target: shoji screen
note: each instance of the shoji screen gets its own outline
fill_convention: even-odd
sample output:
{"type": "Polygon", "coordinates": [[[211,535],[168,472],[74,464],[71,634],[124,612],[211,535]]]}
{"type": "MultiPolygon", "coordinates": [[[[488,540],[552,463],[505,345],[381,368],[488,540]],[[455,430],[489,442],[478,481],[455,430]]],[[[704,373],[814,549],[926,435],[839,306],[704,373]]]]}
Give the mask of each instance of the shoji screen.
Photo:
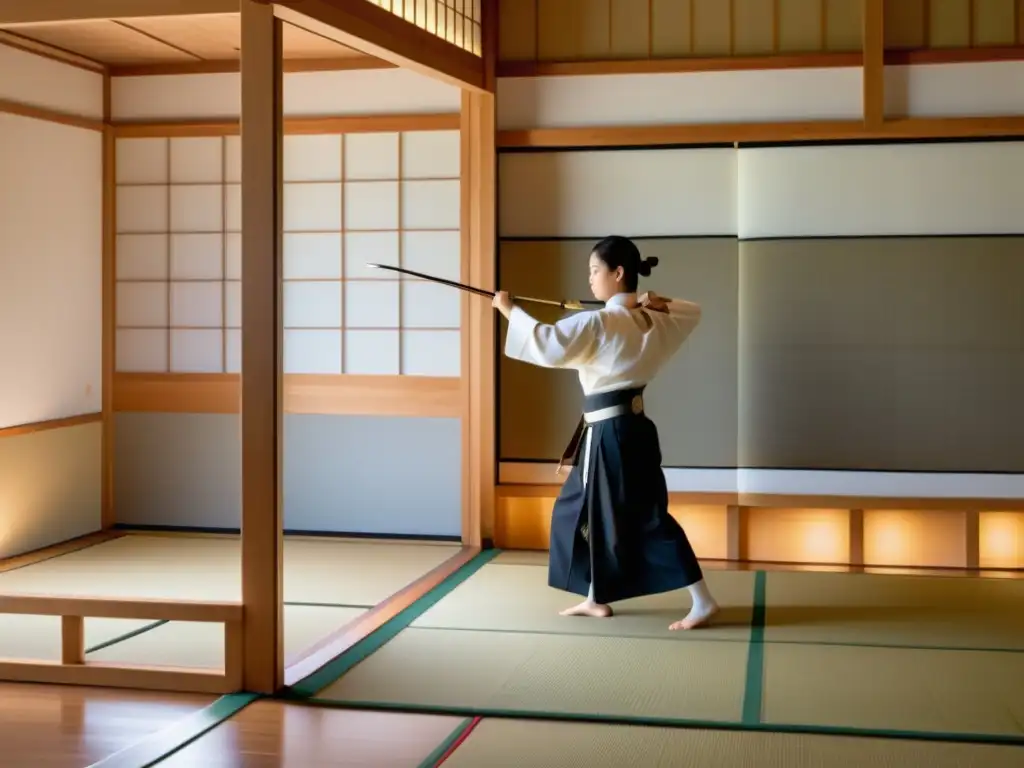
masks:
{"type": "MultiPolygon", "coordinates": [[[[285,138],[285,322],[285,373],[459,376],[459,295],[448,289],[365,267],[367,262],[405,265],[414,269],[457,277],[460,263],[459,131],[414,131],[405,133],[290,135],[285,138]]],[[[240,366],[240,145],[237,137],[119,139],[117,147],[117,370],[122,372],[237,373],[240,366]]]]}

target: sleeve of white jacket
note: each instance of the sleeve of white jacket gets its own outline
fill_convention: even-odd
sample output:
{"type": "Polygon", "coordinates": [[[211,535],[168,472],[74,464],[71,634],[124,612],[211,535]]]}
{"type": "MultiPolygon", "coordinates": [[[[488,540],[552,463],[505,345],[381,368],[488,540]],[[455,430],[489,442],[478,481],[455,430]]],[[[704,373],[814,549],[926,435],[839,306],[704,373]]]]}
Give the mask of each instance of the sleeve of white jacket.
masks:
{"type": "Polygon", "coordinates": [[[509,358],[547,368],[574,368],[584,365],[592,359],[599,346],[599,320],[596,313],[584,312],[569,316],[553,324],[540,323],[519,306],[514,306],[509,318],[508,331],[505,344],[505,354],[509,358]]]}
{"type": "Polygon", "coordinates": [[[666,349],[674,350],[679,348],[686,340],[701,321],[702,313],[700,305],[694,302],[680,299],[666,299],[667,305],[667,313],[656,312],[651,314],[667,319],[660,324],[666,349]]]}

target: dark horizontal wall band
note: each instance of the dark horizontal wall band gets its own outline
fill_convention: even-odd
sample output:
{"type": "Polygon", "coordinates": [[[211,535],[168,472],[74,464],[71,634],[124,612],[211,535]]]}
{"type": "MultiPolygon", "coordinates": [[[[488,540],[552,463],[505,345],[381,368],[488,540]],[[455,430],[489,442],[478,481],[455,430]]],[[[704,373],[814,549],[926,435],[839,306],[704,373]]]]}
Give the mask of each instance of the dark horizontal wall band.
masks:
{"type": "Polygon", "coordinates": [[[789,235],[737,238],[738,242],[743,243],[781,241],[821,241],[844,240],[870,240],[933,239],[966,239],[970,238],[979,239],[1014,238],[1024,237],[1024,229],[1019,233],[931,233],[843,235],[789,235]]]}
{"type": "MultiPolygon", "coordinates": [[[[709,234],[663,235],[622,235],[636,241],[661,240],[687,240],[730,239],[741,243],[750,242],[764,242],[790,240],[814,241],[835,240],[863,240],[870,239],[887,240],[937,238],[957,238],[961,239],[974,238],[1007,238],[1024,237],[1024,230],[1018,233],[922,233],[888,234],[838,235],[788,235],[753,237],[741,237],[737,235],[709,234]]],[[[587,236],[506,236],[497,238],[499,243],[514,243],[581,242],[602,239],[606,234],[587,236]]]]}
{"type": "MultiPolygon", "coordinates": [[[[605,233],[585,236],[499,236],[498,243],[561,242],[588,242],[601,239],[609,235],[605,233]]],[[[737,234],[698,234],[676,235],[635,235],[619,233],[623,236],[635,241],[656,240],[696,240],[721,239],[738,240],[737,234]]]]}
{"type": "Polygon", "coordinates": [[[497,147],[498,154],[537,154],[575,152],[605,152],[654,150],[658,151],[683,149],[688,150],[719,149],[731,149],[736,148],[734,142],[690,143],[647,145],[598,146],[585,145],[581,146],[527,147],[497,147]]]}
{"type": "MultiPolygon", "coordinates": [[[[1024,141],[1021,136],[1008,135],[1006,136],[966,137],[895,138],[835,139],[824,139],[783,142],[737,142],[735,146],[739,149],[777,148],[815,146],[833,146],[837,147],[846,146],[891,145],[987,143],[1011,143],[1024,141]]],[[[658,149],[653,146],[649,149],[658,149]]]]}
{"type": "Polygon", "coordinates": [[[985,143],[1010,143],[1024,141],[1020,134],[977,137],[877,138],[851,139],[816,139],[768,142],[735,142],[689,143],[595,146],[588,145],[576,146],[572,145],[532,147],[528,146],[498,147],[497,154],[530,154],[580,152],[644,151],[722,149],[749,149],[787,147],[895,145],[985,143]]]}
{"type": "MultiPolygon", "coordinates": [[[[878,468],[868,466],[855,468],[849,467],[765,465],[710,466],[692,465],[685,466],[677,465],[662,465],[662,470],[721,471],[784,471],[846,473],[868,473],[898,476],[907,475],[923,475],[938,476],[967,474],[994,477],[1024,477],[1024,473],[988,470],[964,469],[960,470],[906,469],[878,468]]],[[[555,464],[559,461],[558,457],[543,459],[530,458],[524,459],[504,457],[500,459],[500,464],[523,464],[546,465],[555,464]]]]}

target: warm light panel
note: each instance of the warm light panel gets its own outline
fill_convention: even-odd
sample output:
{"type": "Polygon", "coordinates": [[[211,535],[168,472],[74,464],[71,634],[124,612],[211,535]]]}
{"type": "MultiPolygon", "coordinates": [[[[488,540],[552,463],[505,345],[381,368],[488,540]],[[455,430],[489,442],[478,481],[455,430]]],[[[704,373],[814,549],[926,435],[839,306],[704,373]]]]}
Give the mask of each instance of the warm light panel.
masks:
{"type": "Polygon", "coordinates": [[[1024,512],[982,512],[979,516],[979,565],[983,568],[1024,568],[1024,512]]]}
{"type": "Polygon", "coordinates": [[[728,549],[727,510],[722,506],[702,506],[670,504],[669,512],[682,526],[698,558],[705,559],[728,559],[728,549]]]}
{"type": "Polygon", "coordinates": [[[753,561],[807,563],[847,563],[849,558],[849,512],[845,510],[811,509],[778,509],[749,509],[747,518],[748,532],[747,559],[753,561]]]}
{"type": "Polygon", "coordinates": [[[864,510],[864,562],[869,565],[908,567],[966,567],[965,516],[963,512],[951,511],[864,510]]]}

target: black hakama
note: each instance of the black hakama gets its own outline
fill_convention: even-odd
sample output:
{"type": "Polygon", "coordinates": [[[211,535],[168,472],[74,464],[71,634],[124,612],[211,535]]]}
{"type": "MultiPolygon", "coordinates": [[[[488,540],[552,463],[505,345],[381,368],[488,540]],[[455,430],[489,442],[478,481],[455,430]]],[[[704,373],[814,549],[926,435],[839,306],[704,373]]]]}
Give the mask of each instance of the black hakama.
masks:
{"type": "Polygon", "coordinates": [[[549,586],[584,596],[589,595],[600,604],[684,588],[703,579],[698,560],[682,528],[668,512],[668,498],[657,428],[642,410],[642,388],[591,395],[585,399],[584,413],[594,413],[610,407],[624,412],[586,424],[575,436],[567,457],[574,464],[554,505],[550,539],[549,586]]]}

